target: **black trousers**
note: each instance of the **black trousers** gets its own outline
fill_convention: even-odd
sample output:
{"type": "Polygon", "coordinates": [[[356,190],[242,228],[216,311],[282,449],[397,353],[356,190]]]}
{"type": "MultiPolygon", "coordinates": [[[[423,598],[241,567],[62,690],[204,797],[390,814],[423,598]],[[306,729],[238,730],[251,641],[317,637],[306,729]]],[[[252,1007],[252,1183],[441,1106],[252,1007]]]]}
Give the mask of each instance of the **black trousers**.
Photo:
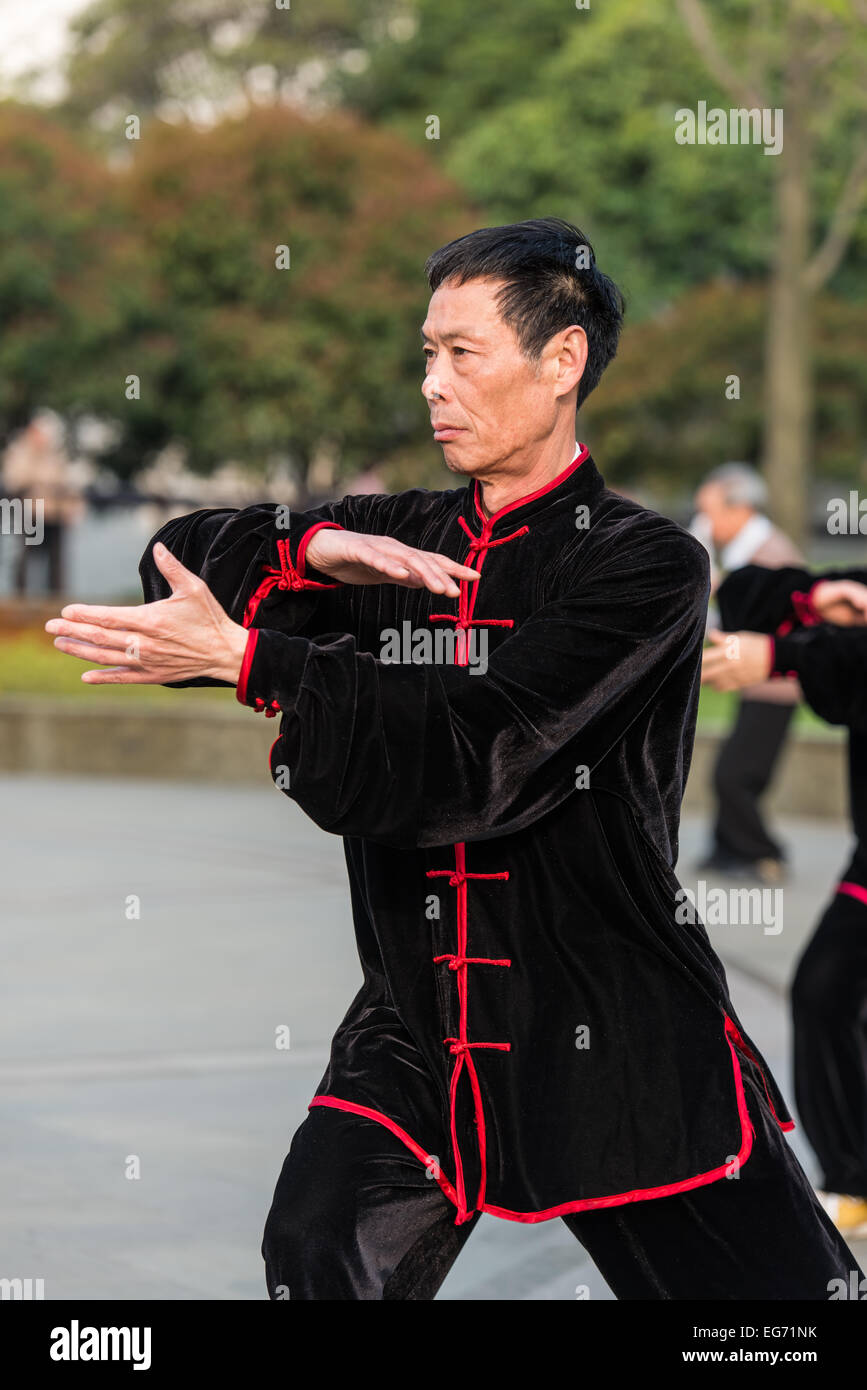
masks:
{"type": "Polygon", "coordinates": [[[735,725],[719,749],[714,771],[714,786],[719,804],[714,830],[715,850],[724,855],[751,862],[764,858],[780,859],[785,857],[779,842],[772,836],[762,817],[759,800],[769,785],[796,706],[756,700],[740,699],[735,725]]]}
{"type": "MultiPolygon", "coordinates": [[[[830,1280],[864,1276],[843,1239],[818,1205],[808,1180],[768,1107],[762,1084],[750,1063],[743,1063],[745,1094],[755,1133],[753,1149],[737,1178],[723,1179],[690,1192],[561,1218],[591,1257],[618,1300],[828,1300],[830,1280]]],[[[455,1226],[454,1208],[420,1163],[387,1128],[374,1121],[329,1108],[316,1107],[296,1132],[278,1180],[261,1244],[270,1299],[329,1300],[432,1300],[480,1217],[455,1226]]]]}
{"type": "MultiPolygon", "coordinates": [[[[824,1172],[823,1186],[826,1190],[867,1198],[867,904],[845,894],[835,894],[799,961],[792,988],[792,1009],[794,1028],[795,1096],[799,1116],[824,1172]]],[[[867,882],[866,852],[860,849],[861,862],[848,871],[859,882],[867,882]]]]}
{"type": "Polygon", "coordinates": [[[29,545],[22,536],[14,568],[14,589],[17,597],[29,594],[28,577],[34,565],[43,567],[42,586],[34,592],[45,594],[61,593],[64,588],[65,527],[62,523],[45,521],[43,527],[43,541],[41,546],[29,545]]]}

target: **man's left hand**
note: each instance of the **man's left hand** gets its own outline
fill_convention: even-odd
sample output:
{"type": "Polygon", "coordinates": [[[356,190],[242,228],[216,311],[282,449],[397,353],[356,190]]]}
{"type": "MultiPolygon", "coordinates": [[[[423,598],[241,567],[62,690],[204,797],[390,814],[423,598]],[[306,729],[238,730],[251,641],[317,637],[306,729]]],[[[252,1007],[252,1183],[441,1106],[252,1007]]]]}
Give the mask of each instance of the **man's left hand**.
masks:
{"type": "Polygon", "coordinates": [[[205,676],[237,684],[249,631],[231,620],[203,580],[188,569],[159,542],[153,548],[154,561],[172,589],[170,598],[132,607],[109,607],[79,604],[65,605],[59,617],[45,622],[45,631],[57,634],[54,645],[71,656],[106,667],[82,673],[82,681],[91,684],[159,684],[205,676]]]}
{"type": "Polygon", "coordinates": [[[711,629],[707,635],[712,645],[703,651],[701,683],[708,684],[721,691],[735,690],[767,679],[771,671],[771,641],[767,635],[743,631],[734,633],[711,629]]]}

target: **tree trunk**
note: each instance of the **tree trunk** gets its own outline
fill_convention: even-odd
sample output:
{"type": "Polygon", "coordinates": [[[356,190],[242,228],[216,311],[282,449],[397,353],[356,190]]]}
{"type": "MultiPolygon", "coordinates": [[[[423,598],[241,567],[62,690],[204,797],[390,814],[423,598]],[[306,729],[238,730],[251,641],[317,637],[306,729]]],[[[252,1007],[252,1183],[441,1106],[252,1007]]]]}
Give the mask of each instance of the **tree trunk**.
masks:
{"type": "Polygon", "coordinates": [[[776,246],[773,257],[766,333],[764,471],[769,490],[772,517],[802,549],[807,545],[809,532],[810,464],[812,452],[813,401],[813,367],[811,347],[811,298],[803,281],[810,248],[809,170],[810,144],[806,123],[810,97],[808,78],[803,65],[804,35],[794,21],[789,26],[789,42],[783,101],[784,140],[781,154],[772,157],[779,162],[775,187],[776,246]]]}

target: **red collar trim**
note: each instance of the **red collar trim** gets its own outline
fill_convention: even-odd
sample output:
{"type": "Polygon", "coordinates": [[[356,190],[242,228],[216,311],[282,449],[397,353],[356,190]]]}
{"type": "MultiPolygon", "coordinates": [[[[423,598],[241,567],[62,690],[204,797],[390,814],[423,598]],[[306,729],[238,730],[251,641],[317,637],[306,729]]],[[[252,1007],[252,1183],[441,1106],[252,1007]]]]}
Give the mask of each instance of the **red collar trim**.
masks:
{"type": "Polygon", "coordinates": [[[569,466],[548,483],[535,491],[502,507],[490,517],[485,516],[479,501],[479,486],[477,478],[473,480],[475,509],[483,525],[488,528],[501,518],[516,508],[535,500],[557,487],[571,475],[589,455],[589,447],[579,442],[579,453],[569,466]]]}

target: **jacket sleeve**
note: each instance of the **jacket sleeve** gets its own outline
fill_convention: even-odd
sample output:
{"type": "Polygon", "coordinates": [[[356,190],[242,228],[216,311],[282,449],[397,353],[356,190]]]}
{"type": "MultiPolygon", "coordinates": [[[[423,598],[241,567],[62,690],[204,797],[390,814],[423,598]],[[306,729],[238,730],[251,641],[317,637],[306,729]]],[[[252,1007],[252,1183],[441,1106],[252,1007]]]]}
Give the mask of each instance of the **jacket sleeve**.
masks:
{"type": "Polygon", "coordinates": [[[798,629],[790,634],[773,637],[773,675],[797,675],[806,701],[819,717],[831,724],[845,725],[867,731],[867,628],[843,627],[823,623],[817,626],[798,629]]]}
{"type": "Polygon", "coordinates": [[[867,569],[861,568],[827,570],[819,573],[793,566],[771,569],[755,565],[747,565],[731,573],[718,589],[717,600],[723,629],[730,631],[744,630],[784,635],[801,625],[809,626],[823,620],[812,604],[812,589],[822,580],[854,579],[867,584],[867,569]]]}
{"type": "MultiPolygon", "coordinates": [[[[242,509],[202,509],[166,522],[150,539],[139,564],[139,573],[146,603],[169,597],[172,590],[153,559],[153,545],[160,540],[186,567],[202,577],[233,621],[251,628],[265,624],[278,632],[316,634],[351,629],[351,586],[336,582],[306,564],[306,551],[311,538],[323,527],[373,531],[384,530],[393,499],[391,494],[350,496],[303,512],[275,503],[256,504],[242,509]]],[[[196,686],[230,686],[229,682],[208,677],[163,683],[173,688],[196,686]]]]}
{"type": "Polygon", "coordinates": [[[787,566],[776,569],[755,565],[747,565],[732,572],[721,584],[716,597],[723,629],[730,631],[745,630],[757,632],[774,633],[782,625],[788,623],[790,627],[799,620],[793,598],[794,594],[808,595],[815,578],[809,571],[799,567],[787,566]]]}
{"type": "Polygon", "coordinates": [[[399,846],[426,847],[496,836],[523,829],[575,793],[576,766],[595,769],[670,679],[681,683],[685,722],[699,671],[709,585],[709,564],[705,548],[679,528],[660,539],[656,531],[607,556],[559,599],[542,607],[490,655],[484,674],[463,665],[393,665],[359,650],[351,634],[318,642],[265,629],[251,633],[237,694],[242,703],[274,700],[285,713],[269,758],[272,778],[322,829],[399,846]]]}

